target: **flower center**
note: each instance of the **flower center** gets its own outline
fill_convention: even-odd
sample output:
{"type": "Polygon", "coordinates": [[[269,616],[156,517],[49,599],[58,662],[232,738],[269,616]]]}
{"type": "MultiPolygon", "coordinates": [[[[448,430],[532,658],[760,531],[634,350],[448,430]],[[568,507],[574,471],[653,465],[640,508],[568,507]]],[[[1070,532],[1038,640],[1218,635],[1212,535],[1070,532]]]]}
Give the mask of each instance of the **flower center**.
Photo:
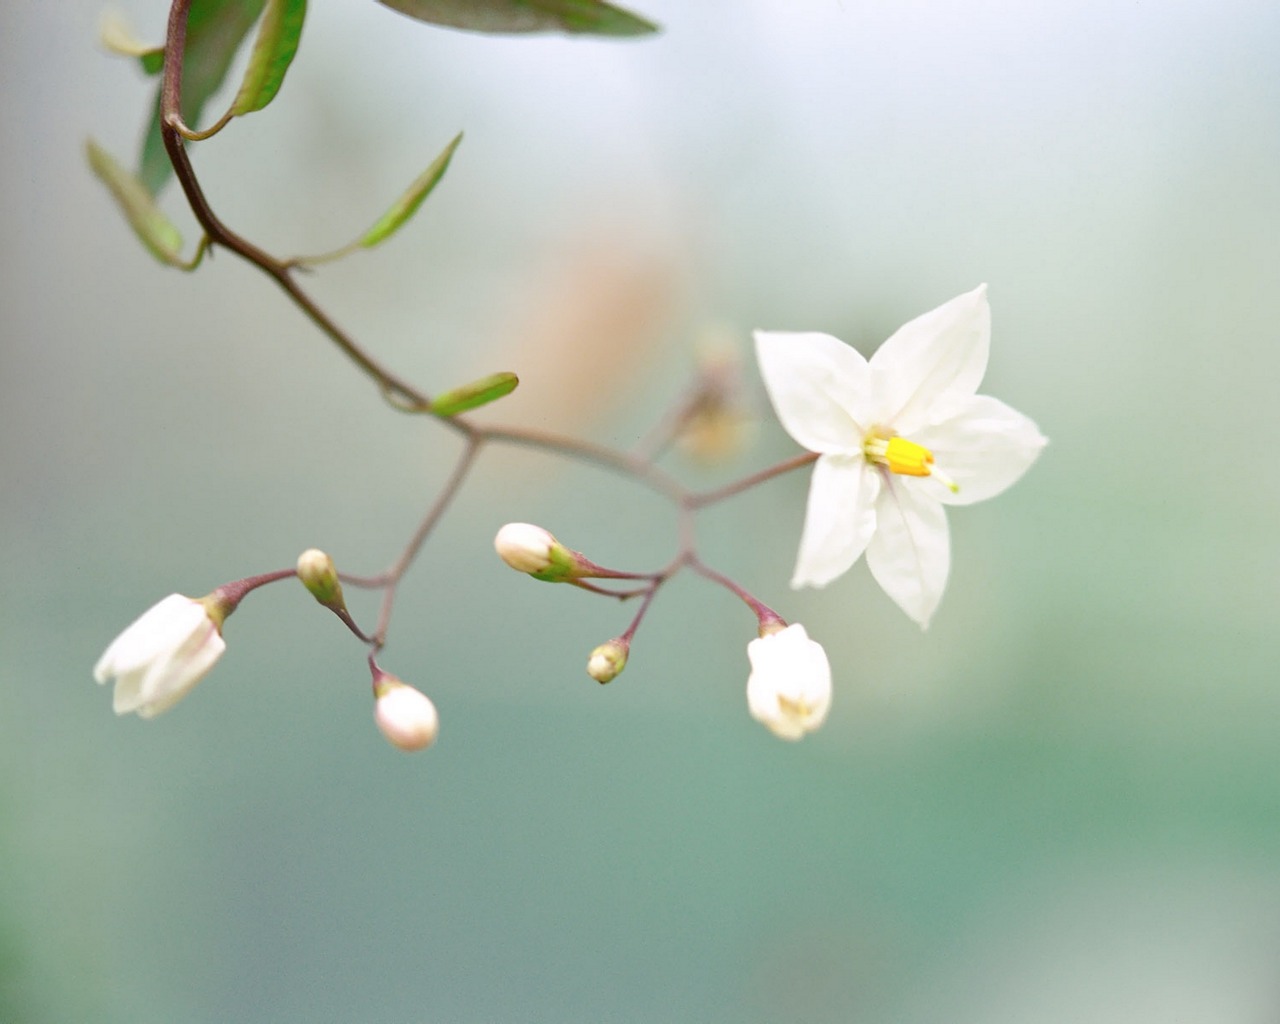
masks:
{"type": "Polygon", "coordinates": [[[898,435],[886,437],[877,432],[871,432],[864,441],[864,453],[869,462],[886,467],[892,472],[900,475],[922,477],[933,476],[955,493],[959,491],[959,486],[934,466],[934,454],[927,448],[898,435]]]}
{"type": "Polygon", "coordinates": [[[803,697],[790,697],[779,693],[776,698],[779,709],[785,717],[801,723],[806,722],[813,715],[814,709],[803,697]]]}

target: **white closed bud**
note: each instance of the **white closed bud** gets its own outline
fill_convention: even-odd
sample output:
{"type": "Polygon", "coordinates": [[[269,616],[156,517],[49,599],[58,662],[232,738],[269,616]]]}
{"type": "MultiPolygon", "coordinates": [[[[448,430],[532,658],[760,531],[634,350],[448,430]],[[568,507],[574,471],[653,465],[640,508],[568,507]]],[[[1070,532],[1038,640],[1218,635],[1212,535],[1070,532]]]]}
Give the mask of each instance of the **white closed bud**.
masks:
{"type": "Polygon", "coordinates": [[[622,638],[616,638],[595,648],[589,657],[587,665],[587,674],[601,684],[609,683],[622,672],[627,662],[629,651],[629,643],[622,638]]]}
{"type": "Polygon", "coordinates": [[[748,643],[751,671],[747,685],[749,713],[779,737],[790,740],[798,740],[821,725],[829,712],[832,693],[831,672],[829,662],[822,646],[809,638],[803,626],[795,624],[779,629],[770,622],[765,635],[748,643]]]}
{"type": "Polygon", "coordinates": [[[508,523],[499,530],[494,541],[495,549],[504,562],[512,568],[541,580],[554,582],[573,578],[578,575],[579,560],[577,555],[558,541],[550,532],[536,525],[525,523],[508,523]]]}
{"type": "Polygon", "coordinates": [[[436,740],[439,728],[439,717],[433,702],[424,694],[393,676],[383,673],[374,682],[375,704],[374,716],[377,726],[391,744],[401,750],[411,752],[426,748],[436,740]]]}

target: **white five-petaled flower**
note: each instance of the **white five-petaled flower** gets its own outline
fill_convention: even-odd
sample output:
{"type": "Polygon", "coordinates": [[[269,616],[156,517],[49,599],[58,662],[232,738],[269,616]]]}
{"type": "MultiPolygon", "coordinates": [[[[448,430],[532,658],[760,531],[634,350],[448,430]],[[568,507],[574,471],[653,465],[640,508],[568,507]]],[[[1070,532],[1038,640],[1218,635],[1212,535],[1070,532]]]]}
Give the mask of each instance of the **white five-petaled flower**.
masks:
{"type": "Polygon", "coordinates": [[[94,668],[94,677],[100,683],[116,679],[112,705],[117,714],[137,713],[141,718],[150,718],[170,708],[205,676],[225,651],[226,645],[204,602],[173,593],[152,607],[127,628],[111,643],[94,668]]]}
{"type": "Polygon", "coordinates": [[[824,586],[848,570],[865,551],[871,573],[891,597],[922,627],[927,626],[946,584],[951,559],[945,506],[970,504],[998,494],[1017,480],[1036,458],[1046,441],[1032,420],[992,397],[974,394],[986,371],[991,319],[984,284],[901,326],[869,360],[832,336],[816,333],[755,332],[757,355],[766,389],[783,427],[802,446],[820,455],[814,467],[802,540],[791,586],[824,586]]]}
{"type": "Polygon", "coordinates": [[[794,624],[748,643],[751,671],[747,685],[748,708],[752,716],[781,738],[795,740],[818,728],[826,718],[830,706],[832,690],[830,665],[822,646],[809,638],[802,624],[794,624]]]}

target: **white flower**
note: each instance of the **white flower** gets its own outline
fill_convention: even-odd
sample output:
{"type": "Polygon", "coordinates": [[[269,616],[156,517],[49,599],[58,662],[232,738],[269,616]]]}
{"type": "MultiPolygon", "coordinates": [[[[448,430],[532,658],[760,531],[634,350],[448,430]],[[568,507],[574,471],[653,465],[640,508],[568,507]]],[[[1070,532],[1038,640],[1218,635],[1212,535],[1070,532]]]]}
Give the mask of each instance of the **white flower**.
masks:
{"type": "Polygon", "coordinates": [[[848,570],[865,551],[873,576],[912,619],[927,627],[947,582],[951,552],[944,504],[965,505],[996,495],[1018,480],[1047,442],[1031,420],[995,399],[975,394],[987,366],[991,326],[985,284],[904,325],[868,360],[833,336],[814,333],[755,332],[757,355],[766,388],[782,425],[800,445],[821,455],[814,467],[804,529],[791,586],[824,586],[848,570]]]}
{"type": "Polygon", "coordinates": [[[832,690],[830,665],[822,645],[809,639],[803,625],[795,624],[748,643],[748,654],[752,669],[746,686],[749,712],[779,737],[796,741],[823,723],[829,710],[832,690]]]}
{"type": "Polygon", "coordinates": [[[94,668],[94,677],[100,684],[116,678],[113,703],[116,714],[136,713],[143,718],[150,718],[166,710],[179,700],[206,675],[225,651],[226,644],[203,602],[178,594],[172,594],[153,606],[120,634],[106,650],[94,668]]]}
{"type": "Polygon", "coordinates": [[[376,685],[375,722],[390,743],[403,751],[416,751],[429,746],[437,737],[439,725],[438,713],[433,703],[425,694],[389,675],[383,675],[376,685]]]}

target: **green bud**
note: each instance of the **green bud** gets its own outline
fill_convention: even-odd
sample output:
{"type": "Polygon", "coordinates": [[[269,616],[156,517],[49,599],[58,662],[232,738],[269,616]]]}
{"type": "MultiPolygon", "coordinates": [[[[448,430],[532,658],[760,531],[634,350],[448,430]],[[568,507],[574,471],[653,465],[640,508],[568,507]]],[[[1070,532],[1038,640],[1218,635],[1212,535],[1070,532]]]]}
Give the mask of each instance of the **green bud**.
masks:
{"type": "Polygon", "coordinates": [[[299,579],[320,604],[334,610],[345,609],[344,597],[335,564],[329,554],[314,548],[305,551],[299,556],[296,569],[299,579]]]}
{"type": "Polygon", "coordinates": [[[619,637],[597,647],[592,651],[587,664],[587,673],[599,683],[606,684],[618,676],[623,670],[628,660],[629,642],[619,637]]]}
{"type": "Polygon", "coordinates": [[[439,416],[450,417],[492,402],[514,391],[519,382],[517,375],[509,372],[500,372],[448,391],[436,397],[431,403],[431,411],[439,416]]]}

